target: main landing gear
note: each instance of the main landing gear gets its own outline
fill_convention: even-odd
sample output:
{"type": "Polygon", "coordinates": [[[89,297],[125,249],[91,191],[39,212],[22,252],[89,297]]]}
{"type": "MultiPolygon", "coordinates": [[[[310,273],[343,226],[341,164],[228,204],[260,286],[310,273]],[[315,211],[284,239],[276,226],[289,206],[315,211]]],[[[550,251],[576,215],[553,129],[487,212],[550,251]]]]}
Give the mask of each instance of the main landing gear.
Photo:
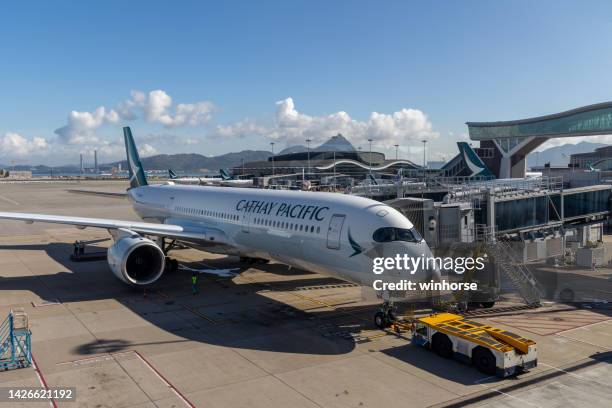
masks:
{"type": "Polygon", "coordinates": [[[374,317],[374,322],[376,326],[380,329],[384,329],[390,327],[392,323],[394,323],[396,319],[395,308],[391,302],[384,302],[381,306],[379,310],[374,317]]]}
{"type": "Polygon", "coordinates": [[[177,246],[176,240],[172,240],[167,246],[166,241],[164,237],[160,237],[158,243],[166,257],[165,260],[165,273],[173,273],[178,271],[179,265],[178,260],[174,259],[167,256],[168,252],[177,246]]]}

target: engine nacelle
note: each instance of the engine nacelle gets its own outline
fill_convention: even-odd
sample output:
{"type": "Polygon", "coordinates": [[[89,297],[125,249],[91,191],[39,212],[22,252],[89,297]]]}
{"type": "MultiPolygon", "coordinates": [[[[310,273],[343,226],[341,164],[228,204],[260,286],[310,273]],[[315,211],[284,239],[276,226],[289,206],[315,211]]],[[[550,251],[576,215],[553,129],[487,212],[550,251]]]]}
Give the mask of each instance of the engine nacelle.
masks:
{"type": "Polygon", "coordinates": [[[108,263],[113,273],[120,279],[128,284],[137,285],[146,285],[155,282],[163,274],[165,267],[165,256],[161,248],[148,238],[141,237],[137,234],[132,234],[119,239],[108,249],[108,263]]]}

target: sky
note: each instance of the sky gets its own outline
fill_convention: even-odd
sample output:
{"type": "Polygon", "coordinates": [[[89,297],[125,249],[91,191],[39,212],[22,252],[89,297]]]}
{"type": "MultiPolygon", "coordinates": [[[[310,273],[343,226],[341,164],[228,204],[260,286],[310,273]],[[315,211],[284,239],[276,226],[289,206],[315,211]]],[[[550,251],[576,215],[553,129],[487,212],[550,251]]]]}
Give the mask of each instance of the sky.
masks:
{"type": "MultiPolygon", "coordinates": [[[[428,140],[428,160],[450,159],[457,151],[455,141],[467,139],[466,121],[512,120],[558,112],[612,99],[612,3],[608,1],[354,1],[151,1],[26,1],[4,3],[0,21],[0,164],[77,164],[81,153],[90,161],[96,148],[102,163],[124,158],[120,126],[131,126],[142,154],[193,152],[211,156],[246,149],[270,150],[273,141],[275,151],[312,139],[313,146],[340,132],[356,146],[368,149],[368,139],[372,139],[372,148],[393,157],[397,143],[400,157],[422,162],[422,139],[428,140]]],[[[610,141],[607,137],[596,137],[592,141],[610,141]]]]}

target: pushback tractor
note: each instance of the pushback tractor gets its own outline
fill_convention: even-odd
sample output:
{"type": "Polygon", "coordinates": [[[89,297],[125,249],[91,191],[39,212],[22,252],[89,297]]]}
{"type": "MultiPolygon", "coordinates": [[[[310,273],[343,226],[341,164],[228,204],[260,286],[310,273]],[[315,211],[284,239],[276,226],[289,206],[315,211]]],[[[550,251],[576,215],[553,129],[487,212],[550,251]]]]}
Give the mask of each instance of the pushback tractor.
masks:
{"type": "Polygon", "coordinates": [[[500,377],[511,376],[537,366],[537,347],[535,342],[510,332],[481,323],[466,319],[462,316],[449,313],[440,313],[416,319],[412,327],[412,342],[434,351],[443,358],[454,358],[472,364],[483,373],[500,377]]]}

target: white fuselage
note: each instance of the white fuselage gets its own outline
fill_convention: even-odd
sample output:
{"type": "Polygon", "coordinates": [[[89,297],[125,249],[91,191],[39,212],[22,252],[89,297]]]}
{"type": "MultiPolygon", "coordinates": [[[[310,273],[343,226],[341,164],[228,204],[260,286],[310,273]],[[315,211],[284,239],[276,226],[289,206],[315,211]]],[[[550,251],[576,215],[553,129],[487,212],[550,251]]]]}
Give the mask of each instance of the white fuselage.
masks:
{"type": "Polygon", "coordinates": [[[170,182],[181,185],[194,185],[217,186],[242,187],[249,187],[253,186],[253,181],[245,179],[231,179],[225,180],[221,178],[213,178],[183,177],[169,180],[170,182]]]}
{"type": "Polygon", "coordinates": [[[377,257],[394,257],[398,254],[417,257],[433,255],[423,239],[417,242],[397,241],[380,243],[373,240],[373,232],[380,228],[387,227],[413,229],[412,223],[396,210],[385,204],[365,198],[334,193],[316,193],[295,191],[168,185],[151,185],[128,190],[128,196],[135,210],[144,220],[182,226],[188,231],[205,231],[201,239],[185,240],[192,246],[211,252],[275,260],[288,265],[370,286],[375,279],[382,279],[389,282],[404,279],[425,281],[435,277],[438,271],[418,271],[413,276],[402,270],[389,271],[382,275],[375,275],[372,271],[372,260],[377,257]]]}

